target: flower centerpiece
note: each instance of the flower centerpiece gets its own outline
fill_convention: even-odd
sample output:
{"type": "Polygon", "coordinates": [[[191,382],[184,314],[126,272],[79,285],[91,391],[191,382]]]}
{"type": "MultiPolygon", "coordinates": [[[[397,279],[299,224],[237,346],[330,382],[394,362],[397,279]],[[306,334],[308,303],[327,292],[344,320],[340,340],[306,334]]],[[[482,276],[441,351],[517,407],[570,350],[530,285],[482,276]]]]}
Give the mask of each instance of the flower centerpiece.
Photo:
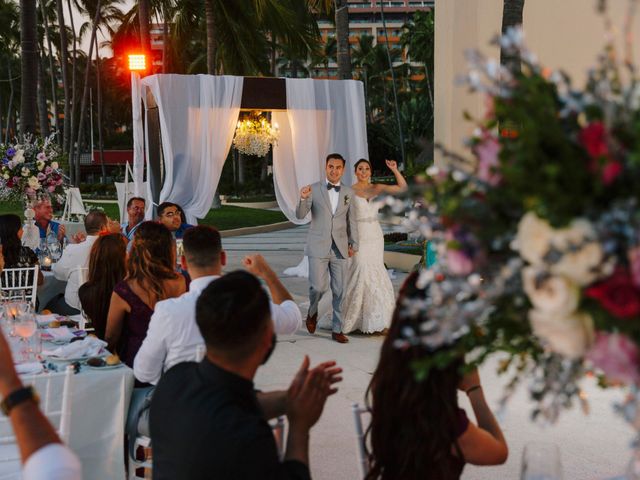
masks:
{"type": "MultiPolygon", "coordinates": [[[[596,68],[590,70],[586,86],[579,90],[565,73],[544,68],[524,44],[522,30],[512,30],[495,41],[522,59],[521,68],[507,68],[475,51],[467,53],[471,71],[462,79],[473,91],[486,95],[491,106],[483,119],[466,118],[475,124],[474,134],[465,142],[470,155],[465,156],[442,150],[446,159],[442,166],[431,166],[407,200],[387,198],[390,210],[408,211],[407,222],[433,243],[439,257],[436,265],[422,271],[418,281],[429,293],[419,305],[409,302],[404,308],[426,310],[429,321],[416,330],[407,329],[397,344],[400,349],[419,343],[435,353],[412,364],[418,378],[433,368],[469,351],[477,364],[495,352],[503,352],[500,370],[513,375],[502,401],[506,401],[518,383],[526,378],[534,404],[533,417],[554,422],[563,408],[579,403],[586,407],[579,380],[592,372],[603,386],[627,385],[636,393],[640,384],[640,157],[640,84],[633,76],[632,67],[623,73],[612,45],[608,45],[596,68]]],[[[640,425],[640,400],[632,394],[628,405],[635,405],[631,419],[640,425]]]]}
{"type": "Polygon", "coordinates": [[[233,145],[241,154],[252,155],[263,157],[268,153],[271,146],[276,144],[279,137],[279,131],[277,123],[272,125],[267,119],[259,113],[253,113],[249,118],[238,121],[233,141],[233,145]]]}
{"type": "Polygon", "coordinates": [[[59,163],[62,155],[58,146],[54,141],[53,135],[46,138],[39,138],[26,135],[21,142],[10,144],[0,144],[0,196],[5,199],[22,200],[26,197],[33,197],[46,195],[59,204],[64,200],[64,176],[59,163]]]}

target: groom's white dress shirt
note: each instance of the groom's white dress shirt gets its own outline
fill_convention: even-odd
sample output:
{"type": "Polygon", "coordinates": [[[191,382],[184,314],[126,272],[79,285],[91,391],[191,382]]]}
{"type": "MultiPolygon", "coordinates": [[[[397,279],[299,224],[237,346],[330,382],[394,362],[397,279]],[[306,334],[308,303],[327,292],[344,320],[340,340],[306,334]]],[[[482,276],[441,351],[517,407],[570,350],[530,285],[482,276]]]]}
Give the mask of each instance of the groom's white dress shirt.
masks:
{"type": "MultiPolygon", "coordinates": [[[[157,303],[150,321],[147,334],[134,360],[134,375],[141,382],[156,384],[164,371],[179,363],[189,361],[195,361],[198,347],[204,347],[204,341],[197,326],[195,316],[195,307],[197,299],[210,282],[220,277],[218,276],[204,276],[192,280],[189,287],[189,291],[179,297],[161,301],[157,303]]],[[[300,328],[302,320],[301,313],[296,303],[289,299],[279,304],[270,303],[271,309],[271,316],[274,323],[275,332],[279,334],[292,334],[300,328]]]]}
{"type": "MultiPolygon", "coordinates": [[[[327,178],[326,182],[329,198],[331,204],[332,214],[335,214],[336,211],[338,206],[339,196],[339,192],[334,189],[335,188],[328,189],[328,185],[333,185],[327,178]]],[[[340,186],[340,184],[338,184],[334,186],[340,186]]]]}

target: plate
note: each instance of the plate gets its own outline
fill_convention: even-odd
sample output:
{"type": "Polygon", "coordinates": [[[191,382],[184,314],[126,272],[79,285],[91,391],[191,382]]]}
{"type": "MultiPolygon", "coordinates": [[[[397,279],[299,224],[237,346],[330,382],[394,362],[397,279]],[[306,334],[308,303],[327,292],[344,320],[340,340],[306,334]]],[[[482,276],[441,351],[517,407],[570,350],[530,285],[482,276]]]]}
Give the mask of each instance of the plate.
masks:
{"type": "Polygon", "coordinates": [[[70,358],[61,358],[56,356],[48,355],[42,355],[46,360],[56,362],[66,362],[70,363],[77,362],[86,362],[90,358],[97,356],[105,358],[108,355],[106,354],[102,355],[95,355],[78,357],[70,358]]]}
{"type": "Polygon", "coordinates": [[[123,364],[125,363],[121,362],[115,365],[106,365],[99,367],[83,364],[83,368],[86,368],[92,370],[111,370],[119,368],[120,368],[125,365],[123,364]]]}

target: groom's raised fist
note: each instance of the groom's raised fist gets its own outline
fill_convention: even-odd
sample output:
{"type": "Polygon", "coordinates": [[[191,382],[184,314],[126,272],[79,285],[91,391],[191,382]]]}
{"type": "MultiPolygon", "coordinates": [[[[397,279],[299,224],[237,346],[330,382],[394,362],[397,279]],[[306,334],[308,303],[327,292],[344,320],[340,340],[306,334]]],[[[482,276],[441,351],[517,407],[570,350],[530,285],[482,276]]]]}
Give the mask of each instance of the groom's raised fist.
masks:
{"type": "Polygon", "coordinates": [[[303,200],[309,198],[311,195],[311,186],[309,185],[307,185],[300,190],[300,193],[301,197],[303,200]]]}

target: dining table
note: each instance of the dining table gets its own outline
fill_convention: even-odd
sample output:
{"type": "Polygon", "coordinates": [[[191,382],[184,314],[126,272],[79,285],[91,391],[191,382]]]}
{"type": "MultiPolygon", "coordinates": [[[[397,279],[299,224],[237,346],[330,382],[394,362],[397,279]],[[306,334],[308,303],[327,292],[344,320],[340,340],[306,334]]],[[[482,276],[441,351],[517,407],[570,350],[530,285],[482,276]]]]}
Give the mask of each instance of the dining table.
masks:
{"type": "MultiPolygon", "coordinates": [[[[72,376],[69,396],[71,413],[69,426],[68,445],[76,454],[82,462],[83,480],[125,479],[125,452],[124,447],[125,425],[134,383],[133,371],[124,364],[114,367],[98,368],[89,366],[83,361],[58,361],[46,356],[40,357],[43,370],[38,373],[25,373],[20,375],[24,383],[35,386],[41,399],[45,397],[49,388],[49,400],[53,403],[48,411],[60,410],[66,367],[73,362],[76,373],[72,376]]],[[[0,480],[21,479],[21,468],[17,446],[12,443],[7,445],[0,445],[0,480]]],[[[3,416],[0,420],[0,439],[11,434],[11,426],[7,418],[3,416]]],[[[60,345],[47,341],[42,341],[42,353],[56,349],[60,345]]],[[[10,340],[15,360],[21,358],[15,343],[20,340],[14,336],[10,340]]],[[[38,365],[33,361],[22,365],[38,365]]],[[[58,419],[50,419],[55,426],[58,419]]],[[[21,365],[17,365],[19,373],[21,365]]]]}

